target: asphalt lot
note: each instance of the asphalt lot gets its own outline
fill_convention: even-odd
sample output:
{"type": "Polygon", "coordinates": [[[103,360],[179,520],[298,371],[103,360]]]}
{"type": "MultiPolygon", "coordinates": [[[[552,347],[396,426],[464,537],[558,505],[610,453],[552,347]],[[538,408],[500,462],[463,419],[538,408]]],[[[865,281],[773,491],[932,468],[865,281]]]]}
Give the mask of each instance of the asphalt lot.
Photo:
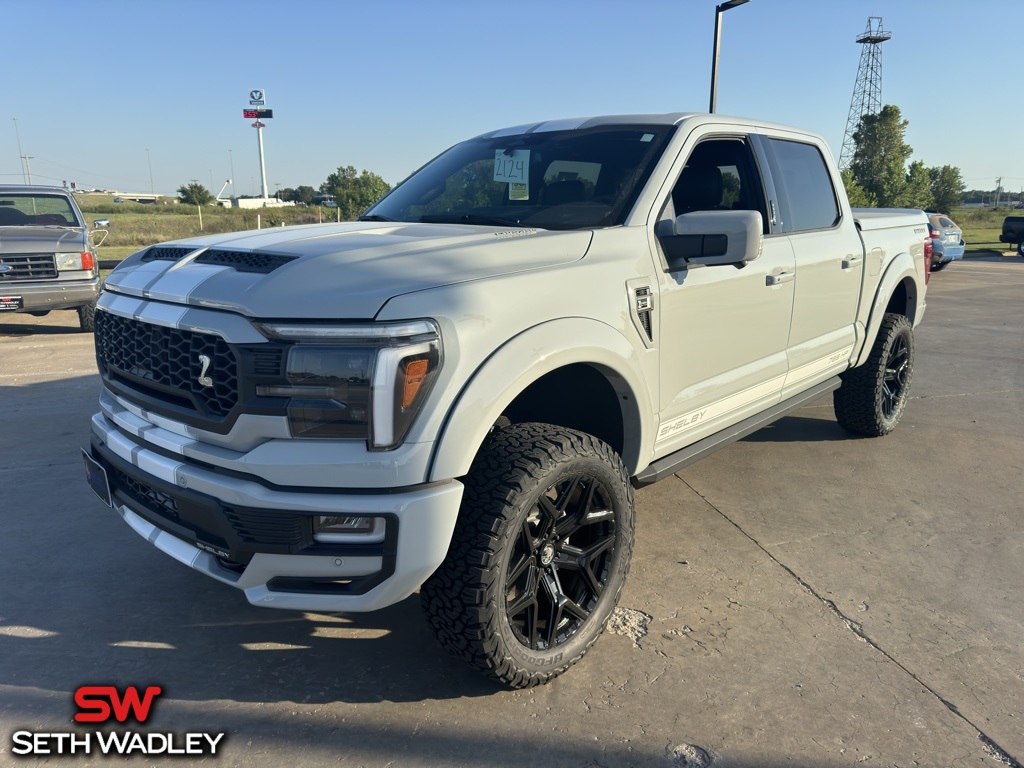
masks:
{"type": "MultiPolygon", "coordinates": [[[[521,692],[502,691],[445,655],[423,623],[415,597],[380,613],[360,615],[293,614],[250,607],[241,594],[191,571],[150,547],[94,497],[85,484],[78,447],[86,441],[99,385],[89,336],[77,333],[74,312],[0,318],[0,765],[32,763],[10,753],[14,730],[61,731],[71,729],[74,690],[84,683],[159,684],[166,690],[147,726],[150,730],[227,732],[221,753],[204,764],[231,766],[694,766],[916,766],[1019,765],[1024,759],[1024,323],[1024,259],[992,257],[957,263],[931,279],[926,320],[919,330],[911,401],[898,431],[883,439],[854,439],[837,427],[827,398],[638,494],[638,537],[617,631],[605,634],[584,661],[547,687],[521,692]]],[[[108,765],[107,758],[50,756],[50,764],[108,765]]]]}

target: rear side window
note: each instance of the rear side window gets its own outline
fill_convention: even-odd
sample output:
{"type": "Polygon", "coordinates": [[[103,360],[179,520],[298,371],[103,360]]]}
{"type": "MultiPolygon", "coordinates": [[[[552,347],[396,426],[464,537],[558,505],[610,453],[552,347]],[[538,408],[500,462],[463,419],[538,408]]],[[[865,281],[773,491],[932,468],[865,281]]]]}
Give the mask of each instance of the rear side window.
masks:
{"type": "Polygon", "coordinates": [[[945,217],[940,217],[939,220],[940,225],[945,228],[955,228],[956,224],[951,220],[945,217]]]}
{"type": "Polygon", "coordinates": [[[774,155],[774,166],[773,173],[775,185],[785,199],[785,207],[781,229],[785,233],[831,228],[839,221],[840,213],[835,192],[826,162],[816,146],[799,142],[776,139],[768,139],[774,155]]]}

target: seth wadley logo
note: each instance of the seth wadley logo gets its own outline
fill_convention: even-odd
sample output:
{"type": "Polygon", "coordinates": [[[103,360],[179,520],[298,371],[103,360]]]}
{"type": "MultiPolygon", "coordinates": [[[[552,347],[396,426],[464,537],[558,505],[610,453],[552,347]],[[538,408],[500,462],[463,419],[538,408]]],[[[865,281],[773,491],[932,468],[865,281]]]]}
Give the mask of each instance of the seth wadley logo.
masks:
{"type": "MultiPolygon", "coordinates": [[[[226,733],[194,732],[178,733],[129,730],[48,732],[16,731],[12,736],[11,753],[20,756],[91,754],[116,755],[216,755],[226,733]]],[[[115,723],[124,724],[131,718],[141,724],[148,720],[155,700],[164,692],[160,686],[148,686],[142,692],[137,686],[128,686],[122,694],[115,686],[107,685],[81,686],[75,691],[74,700],[78,708],[73,720],[78,723],[115,723]]]]}

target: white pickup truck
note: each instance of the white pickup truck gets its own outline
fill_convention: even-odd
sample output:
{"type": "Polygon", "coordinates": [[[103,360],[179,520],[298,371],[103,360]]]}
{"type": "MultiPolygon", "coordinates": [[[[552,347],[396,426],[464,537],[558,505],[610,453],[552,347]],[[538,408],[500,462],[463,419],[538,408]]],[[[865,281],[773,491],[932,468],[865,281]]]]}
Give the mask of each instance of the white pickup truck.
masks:
{"type": "Polygon", "coordinates": [[[173,558],[243,592],[254,605],[308,611],[369,611],[400,601],[419,589],[429,622],[444,646],[487,675],[518,688],[546,682],[580,659],[601,633],[618,599],[630,563],[634,524],[633,487],[650,483],[833,390],[838,424],[860,435],[884,435],[896,426],[907,402],[914,355],[913,327],[922,320],[929,263],[927,217],[914,210],[851,210],[823,139],[796,129],[716,115],[667,113],[558,120],[495,131],[458,144],[420,169],[354,222],[215,235],[157,245],[130,256],[108,278],[96,313],[96,351],[103,387],[85,460],[89,482],[135,531],[173,558]]]}

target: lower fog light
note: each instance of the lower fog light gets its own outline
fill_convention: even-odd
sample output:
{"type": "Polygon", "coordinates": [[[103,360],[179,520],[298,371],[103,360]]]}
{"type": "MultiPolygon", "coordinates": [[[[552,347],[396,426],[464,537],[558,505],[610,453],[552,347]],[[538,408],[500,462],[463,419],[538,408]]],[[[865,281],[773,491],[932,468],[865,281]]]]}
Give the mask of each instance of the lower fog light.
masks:
{"type": "Polygon", "coordinates": [[[383,541],[385,533],[385,521],[382,517],[362,516],[332,516],[317,516],[313,518],[314,539],[318,542],[330,543],[353,542],[360,542],[369,543],[383,541]]]}

